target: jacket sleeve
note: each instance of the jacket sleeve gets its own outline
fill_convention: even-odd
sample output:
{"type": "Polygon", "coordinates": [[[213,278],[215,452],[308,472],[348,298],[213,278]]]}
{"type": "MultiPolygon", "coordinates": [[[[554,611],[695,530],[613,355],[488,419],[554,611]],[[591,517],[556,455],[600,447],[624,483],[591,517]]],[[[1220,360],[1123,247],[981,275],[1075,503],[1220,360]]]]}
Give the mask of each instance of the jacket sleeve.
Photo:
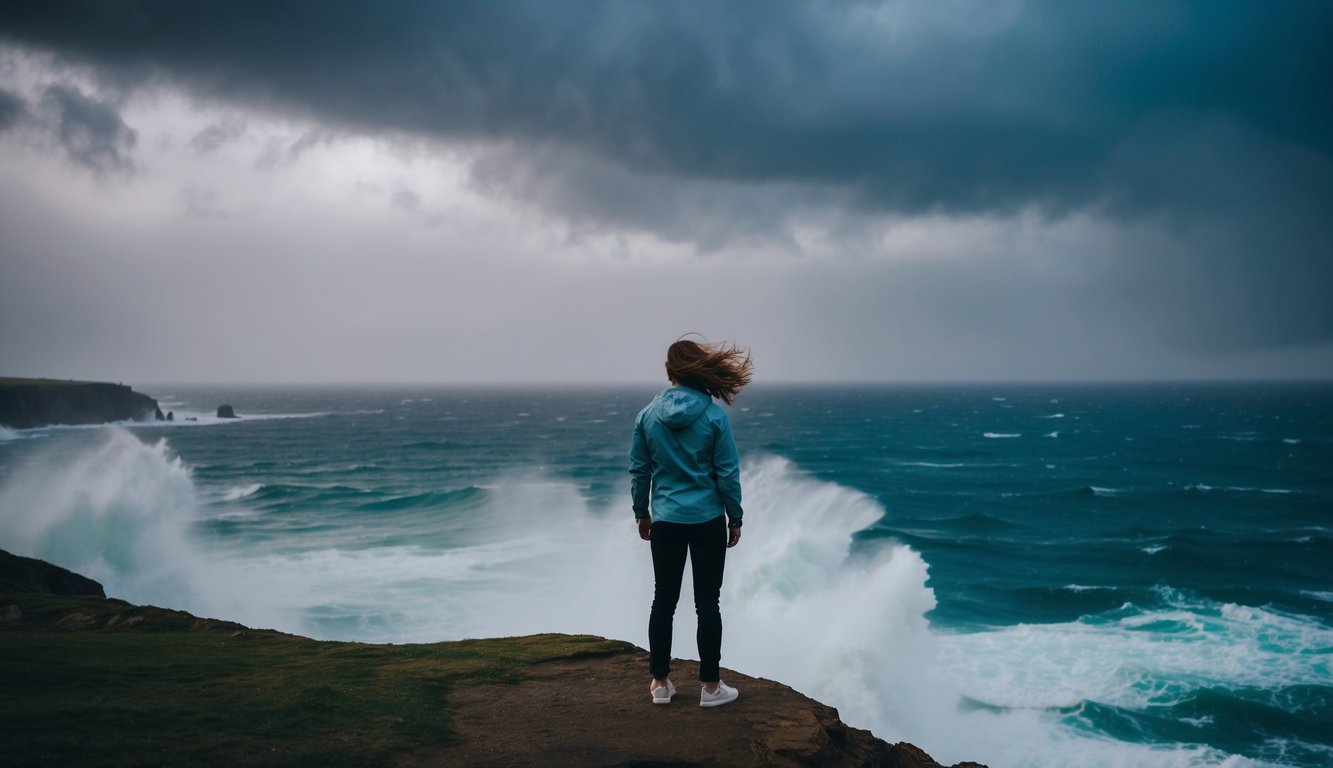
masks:
{"type": "Polygon", "coordinates": [[[726,513],[731,519],[740,519],[744,515],[741,503],[742,495],[740,482],[739,457],[728,419],[724,411],[718,421],[718,430],[714,445],[714,479],[726,513]]]}
{"type": "Polygon", "coordinates": [[[650,512],[649,506],[651,491],[652,467],[652,459],[646,443],[641,420],[636,420],[635,428],[633,433],[630,454],[630,464],[632,507],[636,518],[649,516],[650,512]]]}

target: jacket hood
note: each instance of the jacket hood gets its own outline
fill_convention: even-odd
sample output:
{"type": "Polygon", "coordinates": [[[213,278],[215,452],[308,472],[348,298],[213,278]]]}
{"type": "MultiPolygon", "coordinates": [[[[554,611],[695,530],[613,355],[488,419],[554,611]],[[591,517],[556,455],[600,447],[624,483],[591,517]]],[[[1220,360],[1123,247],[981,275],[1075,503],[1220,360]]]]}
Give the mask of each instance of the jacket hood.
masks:
{"type": "Polygon", "coordinates": [[[712,401],[707,394],[690,388],[677,386],[662,392],[658,395],[654,404],[654,416],[661,422],[673,430],[678,430],[688,426],[698,419],[707,409],[712,401]]]}

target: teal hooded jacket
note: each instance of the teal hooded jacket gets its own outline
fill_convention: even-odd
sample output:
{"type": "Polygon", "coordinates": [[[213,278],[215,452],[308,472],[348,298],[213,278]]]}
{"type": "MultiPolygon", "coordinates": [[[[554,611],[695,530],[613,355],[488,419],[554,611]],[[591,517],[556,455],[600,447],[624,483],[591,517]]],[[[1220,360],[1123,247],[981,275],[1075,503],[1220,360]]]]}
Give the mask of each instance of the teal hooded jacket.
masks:
{"type": "Polygon", "coordinates": [[[651,515],[652,520],[679,523],[700,523],[709,521],[724,513],[735,520],[742,517],[739,459],[727,413],[705,393],[685,386],[673,386],[657,395],[639,414],[635,423],[630,454],[631,494],[635,518],[651,515]]]}

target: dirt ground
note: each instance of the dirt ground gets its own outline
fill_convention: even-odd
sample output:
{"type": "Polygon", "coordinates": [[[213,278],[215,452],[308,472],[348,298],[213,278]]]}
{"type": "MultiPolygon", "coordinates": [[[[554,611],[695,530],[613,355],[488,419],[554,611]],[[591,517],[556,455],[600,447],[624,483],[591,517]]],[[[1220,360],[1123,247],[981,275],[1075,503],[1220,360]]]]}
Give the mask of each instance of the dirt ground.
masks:
{"type": "Polygon", "coordinates": [[[461,686],[450,693],[448,702],[461,743],[414,754],[403,760],[404,768],[435,766],[635,766],[641,768],[675,766],[782,766],[938,768],[939,764],[910,744],[890,745],[867,732],[843,725],[835,710],[810,699],[781,684],[724,670],[723,679],[741,691],[735,703],[704,709],[698,703],[697,662],[673,661],[672,679],[679,691],[670,705],[651,704],[646,653],[640,652],[555,662],[538,666],[536,677],[517,684],[485,684],[461,686]]]}

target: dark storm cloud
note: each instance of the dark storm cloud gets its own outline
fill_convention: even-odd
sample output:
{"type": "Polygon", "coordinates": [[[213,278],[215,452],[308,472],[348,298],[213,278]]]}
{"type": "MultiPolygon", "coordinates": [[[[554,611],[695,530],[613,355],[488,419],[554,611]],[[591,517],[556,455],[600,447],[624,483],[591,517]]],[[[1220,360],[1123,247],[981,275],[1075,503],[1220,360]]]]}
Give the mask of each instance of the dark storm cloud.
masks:
{"type": "Polygon", "coordinates": [[[1333,7],[1320,1],[1265,4],[1206,2],[890,4],[880,25],[874,3],[787,2],[691,3],[602,2],[188,3],[142,0],[135,2],[10,2],[0,9],[0,35],[107,67],[127,79],[158,73],[185,81],[199,92],[277,105],[358,126],[449,136],[548,141],[575,146],[644,173],[750,181],[784,180],[847,186],[867,205],[906,210],[993,210],[1038,203],[1057,210],[1109,200],[1129,209],[1178,205],[1192,197],[1159,182],[1151,169],[1174,166],[1171,148],[1125,158],[1122,143],[1137,131],[1208,124],[1234,125],[1279,143],[1306,147],[1327,157],[1333,137],[1333,46],[1327,45],[1333,7]]]}
{"type": "Polygon", "coordinates": [[[711,248],[764,231],[780,239],[790,215],[819,207],[900,214],[1002,215],[1033,209],[1054,218],[1081,211],[1160,231],[1149,246],[1125,254],[1105,284],[1193,345],[1280,344],[1333,338],[1333,311],[1314,286],[1333,284],[1333,73],[1333,5],[1322,0],[1285,0],[1262,4],[1221,0],[845,2],[457,2],[331,3],[315,1],[200,3],[79,1],[0,4],[0,38],[91,65],[120,86],[164,80],[186,86],[193,94],[312,118],[342,129],[476,142],[485,147],[474,169],[478,185],[587,225],[637,229],[711,248]]]}
{"type": "Polygon", "coordinates": [[[134,163],[130,154],[137,139],[136,132],[127,126],[113,106],[85,95],[77,88],[62,85],[49,87],[44,91],[43,102],[53,113],[52,121],[55,133],[70,160],[99,174],[115,171],[131,171],[134,163]]]}

